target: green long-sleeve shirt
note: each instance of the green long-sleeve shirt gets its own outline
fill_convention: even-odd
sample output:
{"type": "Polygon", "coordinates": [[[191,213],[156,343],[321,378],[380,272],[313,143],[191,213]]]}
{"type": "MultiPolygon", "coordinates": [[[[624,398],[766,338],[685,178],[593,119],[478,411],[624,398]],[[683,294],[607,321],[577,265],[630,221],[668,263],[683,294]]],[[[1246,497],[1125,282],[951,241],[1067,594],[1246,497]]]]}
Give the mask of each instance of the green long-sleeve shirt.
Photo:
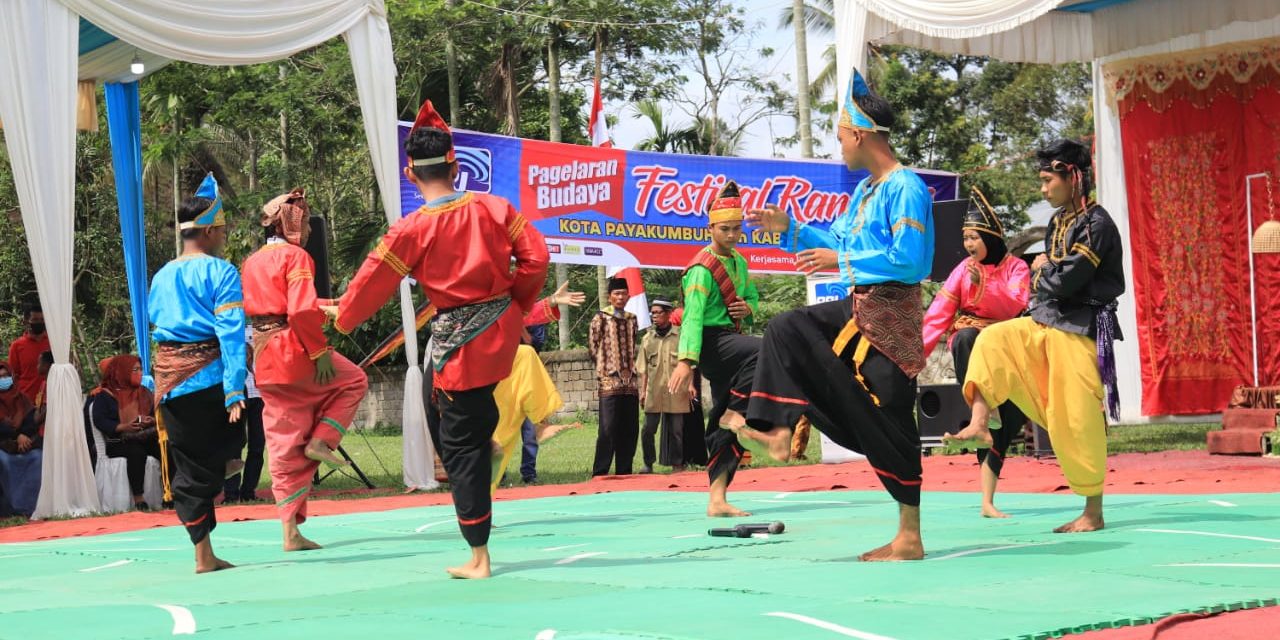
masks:
{"type": "MultiPolygon", "coordinates": [[[[679,358],[697,363],[700,359],[704,327],[732,327],[734,323],[728,312],[727,306],[709,269],[699,264],[687,269],[682,281],[684,300],[684,310],[680,333],[679,358]]],[[[747,261],[736,249],[731,257],[717,255],[707,247],[702,250],[715,256],[724,266],[734,286],[736,294],[749,305],[752,314],[741,320],[744,326],[751,324],[759,305],[759,292],[749,276],[747,261]]]]}

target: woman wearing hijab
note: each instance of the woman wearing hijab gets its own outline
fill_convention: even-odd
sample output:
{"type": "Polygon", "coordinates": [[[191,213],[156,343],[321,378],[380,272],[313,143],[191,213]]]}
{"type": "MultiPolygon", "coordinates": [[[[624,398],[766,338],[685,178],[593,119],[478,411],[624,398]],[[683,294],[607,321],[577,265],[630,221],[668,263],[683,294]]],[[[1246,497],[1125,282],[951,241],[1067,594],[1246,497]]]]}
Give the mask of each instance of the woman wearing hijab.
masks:
{"type": "Polygon", "coordinates": [[[104,436],[106,453],[111,458],[125,457],[127,461],[127,474],[135,508],[146,510],[147,506],[142,497],[147,457],[160,458],[159,439],[154,417],[154,399],[151,391],[141,386],[142,372],[140,360],[134,355],[117,355],[100,364],[102,379],[100,386],[92,391],[86,407],[87,419],[104,436]]]}
{"type": "Polygon", "coordinates": [[[35,419],[35,406],[20,390],[15,381],[12,369],[7,361],[0,360],[0,513],[14,513],[29,515],[34,509],[40,486],[42,454],[41,448],[42,442],[35,419]]]}
{"type": "MultiPolygon", "coordinates": [[[[1025,262],[1008,254],[1001,223],[983,194],[974,187],[963,227],[963,244],[970,257],[957,265],[935,298],[924,319],[923,334],[925,353],[930,354],[945,333],[951,333],[949,345],[954,361],[957,380],[963,383],[973,348],[980,331],[992,324],[1019,316],[1026,309],[1029,297],[1029,270],[1025,262]]],[[[1013,403],[1006,403],[999,408],[1002,429],[993,432],[995,441],[990,449],[978,449],[983,497],[982,516],[992,518],[1009,517],[994,506],[994,495],[1005,455],[1012,438],[1019,433],[1026,419],[1013,403]]]]}

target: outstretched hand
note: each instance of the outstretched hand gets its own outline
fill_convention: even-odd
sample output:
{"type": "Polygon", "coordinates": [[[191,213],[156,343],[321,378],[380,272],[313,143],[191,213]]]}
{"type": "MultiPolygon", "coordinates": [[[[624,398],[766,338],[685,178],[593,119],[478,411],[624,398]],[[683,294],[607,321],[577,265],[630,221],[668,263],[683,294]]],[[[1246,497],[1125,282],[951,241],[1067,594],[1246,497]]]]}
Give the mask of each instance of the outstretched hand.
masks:
{"type": "Polygon", "coordinates": [[[337,319],[339,314],[339,309],[338,305],[322,305],[318,308],[332,321],[337,319]]]}
{"type": "Polygon", "coordinates": [[[838,265],[838,256],[834,250],[823,248],[804,250],[798,253],[796,259],[797,270],[809,275],[821,271],[835,269],[838,265]]]}
{"type": "Polygon", "coordinates": [[[789,216],[775,204],[765,204],[764,208],[749,210],[744,213],[744,220],[749,227],[755,227],[767,232],[785,232],[790,225],[789,216]]]}
{"type": "Polygon", "coordinates": [[[558,305],[563,304],[572,307],[578,307],[585,302],[586,296],[584,292],[572,291],[568,290],[569,283],[567,281],[558,287],[556,291],[549,297],[549,301],[553,304],[558,305]]]}

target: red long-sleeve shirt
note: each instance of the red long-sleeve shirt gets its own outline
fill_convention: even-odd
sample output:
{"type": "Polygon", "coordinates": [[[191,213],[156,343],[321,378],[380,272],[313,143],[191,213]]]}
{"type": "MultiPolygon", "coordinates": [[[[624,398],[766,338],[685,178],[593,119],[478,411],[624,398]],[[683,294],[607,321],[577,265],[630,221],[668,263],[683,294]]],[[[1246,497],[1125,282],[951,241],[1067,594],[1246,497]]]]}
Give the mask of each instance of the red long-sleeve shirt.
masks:
{"type": "Polygon", "coordinates": [[[543,236],[505,199],[490,195],[468,193],[442,204],[424,207],[395,223],[366,260],[340,300],[336,328],[346,334],[369,318],[395,293],[402,278],[413,276],[433,303],[441,309],[450,309],[510,295],[514,303],[500,319],[460,348],[434,376],[434,385],[443,390],[465,390],[497,383],[508,376],[521,338],[522,316],[531,310],[545,280],[549,257],[543,236]]]}
{"type": "Polygon", "coordinates": [[[314,261],[303,248],[284,242],[269,243],[246,259],[242,268],[245,313],[251,319],[258,316],[286,316],[288,325],[285,330],[273,336],[254,363],[255,384],[287,384],[315,376],[313,361],[329,350],[329,346],[323,332],[325,316],[319,307],[314,284],[314,261]]]}
{"type": "Polygon", "coordinates": [[[17,387],[30,399],[35,398],[45,384],[45,377],[39,373],[39,359],[42,353],[51,350],[47,332],[36,339],[25,333],[11,344],[9,352],[9,364],[17,387]]]}

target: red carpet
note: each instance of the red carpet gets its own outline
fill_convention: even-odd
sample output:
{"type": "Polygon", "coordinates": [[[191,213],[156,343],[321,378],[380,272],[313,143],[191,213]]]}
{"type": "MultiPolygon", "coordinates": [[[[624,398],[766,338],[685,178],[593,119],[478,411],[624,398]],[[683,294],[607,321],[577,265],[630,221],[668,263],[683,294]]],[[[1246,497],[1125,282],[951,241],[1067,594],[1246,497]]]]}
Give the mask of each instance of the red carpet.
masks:
{"type": "MultiPolygon", "coordinates": [[[[1119,454],[1108,459],[1107,493],[1213,494],[1267,492],[1280,485],[1280,460],[1255,457],[1211,456],[1203,451],[1176,451],[1148,454],[1119,454]]],[[[1270,637],[1280,622],[1280,606],[1208,617],[1180,616],[1152,625],[1089,633],[1078,636],[1082,640],[1187,640],[1204,638],[1231,640],[1270,637]]],[[[836,464],[750,469],[738,473],[733,488],[738,491],[878,490],[882,486],[865,463],[836,464]]],[[[172,512],[134,513],[100,517],[36,522],[0,529],[0,542],[24,542],[66,537],[99,535],[178,524],[172,512]]],[[[706,476],[699,471],[678,474],[599,478],[578,484],[517,487],[500,490],[498,500],[503,500],[635,490],[706,491],[706,476]]],[[[1018,457],[1007,460],[999,490],[1014,493],[1047,493],[1068,491],[1055,461],[1018,457]]],[[[421,493],[338,500],[313,500],[308,508],[311,516],[319,516],[447,504],[450,500],[448,493],[421,493]]],[[[932,491],[978,492],[978,469],[972,456],[925,457],[924,462],[925,490],[932,491]]],[[[218,518],[223,522],[277,518],[273,504],[219,507],[218,518]]],[[[373,493],[365,491],[319,492],[320,497],[337,493],[347,496],[373,493]]]]}

